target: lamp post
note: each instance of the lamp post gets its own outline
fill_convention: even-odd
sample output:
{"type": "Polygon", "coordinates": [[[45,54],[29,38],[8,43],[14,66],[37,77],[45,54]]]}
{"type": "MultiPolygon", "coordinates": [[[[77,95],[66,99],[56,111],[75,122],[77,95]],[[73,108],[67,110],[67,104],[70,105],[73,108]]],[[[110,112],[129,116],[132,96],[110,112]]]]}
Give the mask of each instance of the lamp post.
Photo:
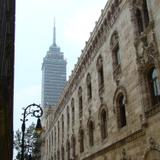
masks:
{"type": "Polygon", "coordinates": [[[37,122],[35,130],[40,133],[42,131],[41,120],[40,122],[40,117],[42,117],[43,113],[43,111],[41,107],[39,107],[41,106],[34,103],[29,105],[24,109],[24,113],[21,115],[23,115],[23,119],[21,119],[22,123],[22,127],[21,128],[22,132],[22,136],[21,143],[22,141],[21,148],[21,160],[24,160],[24,140],[25,136],[24,138],[25,132],[25,127],[26,129],[25,124],[25,123],[28,119],[25,118],[29,115],[31,115],[37,118],[37,122]]]}

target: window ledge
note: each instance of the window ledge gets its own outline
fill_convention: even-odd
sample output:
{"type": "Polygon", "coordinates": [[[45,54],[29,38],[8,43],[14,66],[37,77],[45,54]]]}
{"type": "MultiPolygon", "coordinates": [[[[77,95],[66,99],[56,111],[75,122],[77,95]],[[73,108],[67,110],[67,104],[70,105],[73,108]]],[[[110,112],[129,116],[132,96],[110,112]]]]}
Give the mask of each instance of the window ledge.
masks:
{"type": "Polygon", "coordinates": [[[147,118],[151,117],[151,116],[155,115],[155,114],[160,112],[160,101],[158,104],[154,105],[151,107],[146,110],[148,111],[145,111],[145,114],[147,118]]]}

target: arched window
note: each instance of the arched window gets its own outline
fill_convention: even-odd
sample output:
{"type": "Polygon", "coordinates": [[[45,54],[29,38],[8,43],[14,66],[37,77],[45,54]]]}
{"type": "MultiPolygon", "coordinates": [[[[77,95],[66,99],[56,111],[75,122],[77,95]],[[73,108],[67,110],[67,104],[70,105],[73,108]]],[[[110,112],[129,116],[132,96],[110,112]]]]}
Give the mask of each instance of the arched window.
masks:
{"type": "Polygon", "coordinates": [[[147,1],[145,0],[143,0],[143,8],[144,18],[144,22],[146,24],[144,24],[146,28],[149,24],[149,15],[148,10],[147,1]]]}
{"type": "Polygon", "coordinates": [[[104,79],[103,66],[103,60],[101,55],[100,55],[97,60],[97,64],[98,78],[99,92],[101,93],[104,87],[104,79]]]}
{"type": "Polygon", "coordinates": [[[72,144],[72,158],[75,159],[76,151],[76,140],[74,135],[72,135],[72,139],[71,144],[72,142],[71,146],[72,144]]]}
{"type": "Polygon", "coordinates": [[[144,28],[143,27],[143,21],[142,17],[141,10],[140,11],[137,7],[136,12],[136,16],[138,28],[139,35],[142,31],[143,33],[144,28]]]}
{"type": "Polygon", "coordinates": [[[54,143],[54,137],[53,139],[54,135],[53,130],[51,131],[51,135],[52,147],[54,143]]]}
{"type": "Polygon", "coordinates": [[[119,45],[119,38],[117,30],[116,32],[115,30],[111,37],[110,46],[111,46],[112,54],[113,65],[114,71],[117,67],[118,66],[119,66],[121,62],[120,58],[119,45]]]}
{"type": "Polygon", "coordinates": [[[57,160],[60,160],[60,151],[58,149],[57,154],[57,160]]]}
{"type": "Polygon", "coordinates": [[[137,21],[137,25],[139,34],[144,31],[147,26],[148,28],[149,22],[149,14],[148,10],[147,1],[145,0],[141,0],[144,2],[142,2],[140,7],[138,8],[137,6],[135,9],[135,16],[137,21]]]}
{"type": "Polygon", "coordinates": [[[86,80],[87,86],[87,92],[88,102],[92,97],[92,88],[91,79],[91,75],[88,73],[86,80]]]}
{"type": "Polygon", "coordinates": [[[126,111],[125,107],[126,109],[125,102],[123,94],[120,94],[118,97],[117,103],[118,107],[117,105],[118,109],[118,118],[119,128],[121,128],[125,126],[126,126],[126,111]]]}
{"type": "Polygon", "coordinates": [[[160,102],[160,83],[158,79],[158,76],[157,69],[156,69],[153,67],[150,71],[149,76],[150,90],[152,102],[153,106],[154,105],[160,102]]]}
{"type": "Polygon", "coordinates": [[[83,88],[79,87],[78,93],[79,107],[79,117],[81,118],[83,114],[83,104],[82,93],[82,89],[83,88]]]}
{"type": "Polygon", "coordinates": [[[63,154],[65,154],[63,145],[61,148],[61,156],[62,160],[64,160],[65,155],[63,154]]]}
{"type": "Polygon", "coordinates": [[[93,146],[94,144],[94,125],[92,120],[90,120],[88,125],[89,133],[89,142],[90,146],[93,146]]]}
{"type": "Polygon", "coordinates": [[[60,142],[60,129],[59,120],[58,122],[58,146],[60,142]]]}
{"type": "Polygon", "coordinates": [[[67,128],[69,131],[70,123],[70,117],[69,110],[69,106],[67,106],[67,128]]]}
{"type": "Polygon", "coordinates": [[[119,45],[115,47],[113,51],[113,53],[115,56],[115,64],[116,66],[120,65],[121,61],[120,58],[119,45]]]}
{"type": "Polygon", "coordinates": [[[54,142],[55,146],[54,146],[56,149],[56,142],[57,144],[56,139],[57,135],[56,130],[56,125],[54,128],[54,142]]]}
{"type": "Polygon", "coordinates": [[[67,141],[67,145],[66,143],[67,151],[67,159],[70,160],[70,143],[68,139],[67,141]]]}
{"type": "Polygon", "coordinates": [[[54,153],[54,160],[56,160],[56,153],[54,153]]]}
{"type": "Polygon", "coordinates": [[[118,86],[115,92],[113,99],[114,111],[116,111],[117,115],[117,120],[118,128],[121,128],[127,125],[126,109],[127,99],[127,93],[126,89],[122,86],[118,86]]]}
{"type": "Polygon", "coordinates": [[[79,137],[80,149],[80,153],[84,152],[84,132],[81,128],[79,132],[79,137]]]}
{"type": "Polygon", "coordinates": [[[62,120],[62,141],[64,137],[64,116],[63,113],[61,118],[62,120]]]}
{"type": "Polygon", "coordinates": [[[102,139],[105,139],[107,136],[107,116],[106,111],[104,108],[101,112],[100,119],[101,117],[101,135],[102,139]]]}
{"type": "Polygon", "coordinates": [[[72,115],[72,127],[74,125],[75,119],[75,112],[74,99],[72,97],[71,103],[72,115]]]}

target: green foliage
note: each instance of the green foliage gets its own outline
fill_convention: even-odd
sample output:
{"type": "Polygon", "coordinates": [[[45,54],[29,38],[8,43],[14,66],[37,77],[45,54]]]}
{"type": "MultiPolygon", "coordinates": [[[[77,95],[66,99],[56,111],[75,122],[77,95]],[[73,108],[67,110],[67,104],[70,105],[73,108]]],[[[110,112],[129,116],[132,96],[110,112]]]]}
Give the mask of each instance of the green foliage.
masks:
{"type": "MultiPolygon", "coordinates": [[[[39,152],[39,146],[40,148],[39,142],[38,140],[39,136],[35,131],[35,125],[33,122],[27,129],[26,127],[24,138],[24,147],[25,145],[24,152],[24,157],[28,157],[28,154],[32,153],[33,156],[36,152],[39,152]]],[[[16,159],[16,160],[20,160],[21,154],[21,148],[22,140],[21,142],[22,133],[19,129],[15,132],[14,139],[14,147],[17,152],[16,159]]]]}

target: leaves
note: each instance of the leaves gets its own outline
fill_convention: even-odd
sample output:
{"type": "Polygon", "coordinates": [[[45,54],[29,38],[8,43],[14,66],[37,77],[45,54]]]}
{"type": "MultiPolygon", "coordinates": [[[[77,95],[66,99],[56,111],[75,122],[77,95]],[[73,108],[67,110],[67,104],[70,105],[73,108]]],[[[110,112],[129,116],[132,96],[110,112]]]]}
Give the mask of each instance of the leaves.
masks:
{"type": "MultiPolygon", "coordinates": [[[[35,125],[33,122],[29,127],[25,129],[24,140],[24,147],[25,145],[24,151],[24,155],[25,157],[28,156],[29,153],[31,153],[39,151],[39,147],[40,147],[38,140],[39,136],[40,135],[36,134],[35,129],[35,125]]],[[[18,129],[15,133],[14,138],[14,144],[13,142],[15,150],[17,150],[16,160],[20,160],[21,150],[22,139],[21,141],[22,136],[22,132],[18,129]]]]}

